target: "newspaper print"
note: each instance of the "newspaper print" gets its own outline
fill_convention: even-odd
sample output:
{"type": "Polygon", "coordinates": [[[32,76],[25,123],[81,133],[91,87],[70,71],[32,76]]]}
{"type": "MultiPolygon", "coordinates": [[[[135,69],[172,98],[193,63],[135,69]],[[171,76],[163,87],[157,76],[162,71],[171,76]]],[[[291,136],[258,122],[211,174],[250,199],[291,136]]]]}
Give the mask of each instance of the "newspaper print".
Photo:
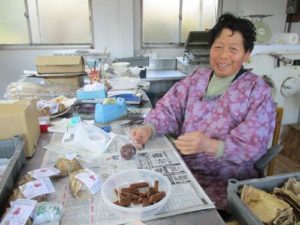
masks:
{"type": "MultiPolygon", "coordinates": [[[[112,174],[123,170],[136,168],[153,170],[160,173],[168,178],[172,185],[172,195],[161,212],[147,219],[148,220],[160,218],[189,212],[215,208],[214,205],[195,179],[170,141],[165,137],[156,137],[147,144],[144,149],[140,151],[130,160],[126,160],[122,158],[119,151],[122,145],[131,141],[128,138],[128,127],[114,125],[114,132],[122,135],[118,135],[109,147],[106,153],[102,154],[99,158],[89,163],[81,162],[82,166],[90,169],[99,175],[103,181],[112,174]]],[[[77,200],[71,194],[69,187],[68,178],[61,178],[54,181],[56,192],[51,194],[48,200],[52,202],[57,202],[63,204],[64,208],[61,224],[67,225],[82,224],[91,224],[110,225],[127,223],[132,220],[129,218],[119,218],[107,207],[101,197],[101,193],[99,192],[85,199],[77,200]]],[[[42,167],[54,166],[53,165],[59,156],[56,149],[52,151],[49,147],[43,160],[42,167]]],[[[141,220],[145,221],[143,217],[141,220]]]]}

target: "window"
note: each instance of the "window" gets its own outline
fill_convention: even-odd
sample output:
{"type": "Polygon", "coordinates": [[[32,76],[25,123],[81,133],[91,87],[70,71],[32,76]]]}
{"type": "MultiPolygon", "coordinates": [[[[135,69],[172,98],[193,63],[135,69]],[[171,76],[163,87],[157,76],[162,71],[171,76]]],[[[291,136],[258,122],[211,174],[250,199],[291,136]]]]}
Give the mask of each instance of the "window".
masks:
{"type": "Polygon", "coordinates": [[[209,29],[215,24],[217,17],[219,0],[148,0],[143,0],[142,5],[142,42],[144,47],[163,45],[179,45],[185,43],[187,37],[190,31],[201,31],[209,29]]]}
{"type": "Polygon", "coordinates": [[[0,45],[10,45],[12,44],[27,45],[93,45],[92,32],[91,0],[23,0],[0,0],[0,45]]]}

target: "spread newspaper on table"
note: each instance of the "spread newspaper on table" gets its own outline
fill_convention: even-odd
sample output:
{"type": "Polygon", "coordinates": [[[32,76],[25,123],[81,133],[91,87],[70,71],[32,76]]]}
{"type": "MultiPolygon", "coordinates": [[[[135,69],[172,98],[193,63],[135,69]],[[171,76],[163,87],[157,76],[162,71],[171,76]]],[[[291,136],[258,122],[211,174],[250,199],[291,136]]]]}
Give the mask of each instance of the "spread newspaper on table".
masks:
{"type": "MultiPolygon", "coordinates": [[[[172,194],[165,207],[157,214],[148,219],[156,219],[189,212],[215,208],[214,205],[193,176],[172,144],[166,137],[157,137],[147,143],[144,149],[137,152],[135,156],[130,160],[126,160],[121,157],[120,152],[121,147],[129,141],[127,135],[128,131],[128,127],[120,126],[113,126],[113,133],[119,134],[110,145],[107,151],[95,160],[89,163],[80,161],[84,168],[88,168],[98,174],[103,181],[108,177],[113,174],[120,171],[130,169],[146,169],[153,170],[160,173],[168,178],[172,185],[172,194]]],[[[133,219],[126,218],[118,218],[107,206],[101,198],[101,191],[89,196],[83,200],[79,200],[72,196],[70,190],[68,177],[53,180],[53,184],[55,188],[56,192],[49,195],[48,201],[53,202],[57,202],[63,204],[64,208],[61,224],[67,225],[84,224],[91,224],[108,225],[128,223],[133,219]]],[[[48,147],[43,160],[42,167],[48,167],[53,166],[58,158],[62,156],[65,152],[58,153],[58,149],[52,149],[51,146],[58,147],[61,142],[62,134],[54,133],[51,141],[48,147]]]]}

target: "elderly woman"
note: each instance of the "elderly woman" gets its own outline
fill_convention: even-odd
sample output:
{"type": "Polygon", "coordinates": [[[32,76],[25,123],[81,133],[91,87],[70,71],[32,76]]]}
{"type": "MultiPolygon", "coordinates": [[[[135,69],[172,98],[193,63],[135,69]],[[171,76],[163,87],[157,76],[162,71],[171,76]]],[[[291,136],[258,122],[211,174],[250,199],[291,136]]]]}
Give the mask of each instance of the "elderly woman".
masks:
{"type": "Polygon", "coordinates": [[[217,23],[210,32],[210,61],[211,69],[197,69],[190,75],[173,86],[156,105],[156,106],[146,117],[143,126],[132,129],[132,137],[137,143],[144,144],[154,135],[173,134],[177,137],[175,144],[187,165],[210,198],[214,201],[218,209],[226,209],[226,194],[227,182],[229,178],[235,178],[241,180],[255,177],[257,174],[253,166],[254,162],[260,158],[267,150],[267,146],[272,136],[275,123],[275,106],[273,102],[270,88],[263,79],[243,68],[243,63],[247,61],[254,46],[255,36],[255,29],[252,23],[246,19],[238,18],[230,14],[224,14],[219,19],[217,23]]]}

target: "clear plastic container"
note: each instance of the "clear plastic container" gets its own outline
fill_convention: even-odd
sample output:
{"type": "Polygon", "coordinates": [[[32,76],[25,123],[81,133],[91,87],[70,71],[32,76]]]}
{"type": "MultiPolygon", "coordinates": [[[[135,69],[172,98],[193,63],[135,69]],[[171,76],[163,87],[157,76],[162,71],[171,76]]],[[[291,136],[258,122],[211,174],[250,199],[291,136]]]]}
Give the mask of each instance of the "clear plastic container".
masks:
{"type": "Polygon", "coordinates": [[[141,169],[133,169],[120,172],[112,175],[106,179],[101,188],[101,194],[104,201],[107,205],[117,216],[122,217],[138,219],[147,219],[161,211],[166,204],[171,195],[171,184],[167,177],[164,176],[157,172],[149,170],[141,169]],[[158,191],[165,191],[166,194],[164,198],[158,202],[148,206],[142,207],[141,205],[137,205],[128,207],[119,206],[114,203],[118,198],[114,190],[119,188],[128,187],[130,184],[140,182],[148,182],[151,187],[156,179],[159,183],[158,191]]]}

